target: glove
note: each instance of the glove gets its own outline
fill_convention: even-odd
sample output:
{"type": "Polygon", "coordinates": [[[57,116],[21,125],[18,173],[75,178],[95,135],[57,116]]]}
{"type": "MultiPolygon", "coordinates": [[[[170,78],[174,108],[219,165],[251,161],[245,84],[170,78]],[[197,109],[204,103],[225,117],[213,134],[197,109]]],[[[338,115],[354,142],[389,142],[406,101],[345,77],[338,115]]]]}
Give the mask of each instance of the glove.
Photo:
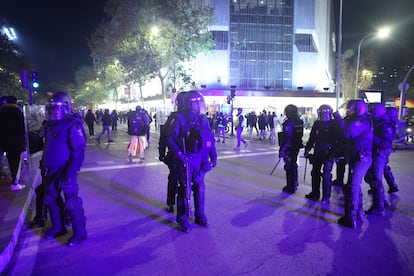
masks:
{"type": "Polygon", "coordinates": [[[186,156],[181,152],[180,151],[177,155],[178,159],[185,165],[186,165],[186,160],[187,162],[186,156]]]}
{"type": "Polygon", "coordinates": [[[210,163],[211,167],[214,168],[215,168],[217,164],[217,160],[212,160],[210,163]]]}
{"type": "Polygon", "coordinates": [[[165,158],[165,156],[159,156],[159,161],[164,162],[165,158]]]}
{"type": "Polygon", "coordinates": [[[284,152],[279,152],[279,159],[280,159],[284,158],[285,154],[284,152]]]}

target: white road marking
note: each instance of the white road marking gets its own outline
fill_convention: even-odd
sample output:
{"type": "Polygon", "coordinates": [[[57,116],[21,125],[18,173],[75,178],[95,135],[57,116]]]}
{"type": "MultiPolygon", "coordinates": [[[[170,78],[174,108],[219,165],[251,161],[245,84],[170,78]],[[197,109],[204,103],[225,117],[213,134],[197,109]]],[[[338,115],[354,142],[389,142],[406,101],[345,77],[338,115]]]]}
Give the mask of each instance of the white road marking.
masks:
{"type": "MultiPolygon", "coordinates": [[[[119,165],[112,165],[104,166],[92,167],[82,168],[80,172],[90,172],[97,171],[114,170],[125,169],[141,167],[148,167],[152,166],[165,165],[165,164],[159,161],[155,162],[147,162],[143,161],[145,162],[131,163],[119,165]]],[[[243,151],[240,151],[239,154],[235,154],[232,151],[233,155],[219,156],[218,158],[219,160],[224,159],[236,158],[245,157],[256,156],[269,155],[276,154],[276,151],[263,152],[247,153],[243,153],[243,151]]],[[[114,164],[113,160],[108,162],[113,162],[114,164]]]]}

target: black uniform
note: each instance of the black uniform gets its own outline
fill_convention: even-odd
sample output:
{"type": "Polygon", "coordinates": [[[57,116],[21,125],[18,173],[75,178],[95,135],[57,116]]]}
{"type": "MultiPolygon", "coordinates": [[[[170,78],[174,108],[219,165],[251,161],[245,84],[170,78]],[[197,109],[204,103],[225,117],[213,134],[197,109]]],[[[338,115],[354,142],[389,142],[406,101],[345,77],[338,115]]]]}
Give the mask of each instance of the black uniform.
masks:
{"type": "Polygon", "coordinates": [[[214,153],[211,153],[209,148],[214,146],[215,141],[214,136],[209,126],[209,122],[206,116],[202,114],[198,114],[190,111],[186,111],[179,115],[179,119],[172,121],[172,129],[168,138],[168,146],[175,159],[179,160],[178,165],[179,184],[177,199],[177,221],[184,231],[188,231],[190,227],[186,213],[189,211],[187,202],[186,189],[187,185],[192,185],[191,190],[193,191],[195,212],[195,222],[203,226],[207,226],[207,219],[204,210],[205,189],[204,176],[207,168],[210,169],[210,164],[215,165],[217,156],[215,152],[215,148],[213,149],[214,153]],[[208,166],[206,166],[206,159],[211,159],[208,166]]]}
{"type": "Polygon", "coordinates": [[[284,168],[286,173],[286,177],[287,185],[283,189],[284,192],[293,193],[297,190],[298,184],[298,171],[297,160],[299,151],[303,146],[302,142],[303,132],[303,123],[297,115],[296,117],[289,117],[282,125],[283,130],[281,144],[279,152],[279,158],[283,158],[285,163],[284,168]]]}
{"type": "Polygon", "coordinates": [[[322,177],[322,203],[328,203],[329,201],[331,190],[331,183],[332,175],[331,173],[334,161],[333,156],[334,148],[338,142],[338,131],[336,122],[332,120],[328,121],[323,121],[317,120],[312,127],[309,139],[305,147],[305,157],[307,157],[309,151],[313,148],[313,155],[309,156],[310,162],[313,165],[311,173],[312,177],[312,192],[305,197],[315,200],[318,200],[320,196],[320,189],[321,175],[322,177]],[[321,174],[321,169],[323,170],[321,174]]]}
{"type": "Polygon", "coordinates": [[[79,187],[77,181],[77,175],[83,162],[86,145],[85,131],[83,127],[81,117],[74,115],[60,120],[48,121],[45,125],[45,139],[44,150],[41,165],[41,170],[45,172],[44,176],[46,183],[46,187],[45,202],[49,210],[53,227],[46,232],[45,238],[53,238],[65,234],[66,231],[63,220],[63,213],[60,195],[62,190],[65,197],[65,206],[70,216],[72,222],[73,236],[68,240],[68,245],[74,245],[86,239],[85,218],[82,200],[78,195],[79,187]]]}
{"type": "Polygon", "coordinates": [[[340,124],[344,136],[345,136],[347,143],[349,155],[349,167],[347,184],[343,186],[344,197],[344,216],[339,219],[338,223],[347,227],[356,228],[356,220],[362,218],[360,215],[362,210],[361,183],[372,162],[372,150],[373,134],[372,121],[370,115],[366,111],[365,103],[360,100],[355,100],[357,106],[357,110],[354,114],[350,115],[348,120],[345,123],[339,113],[334,113],[335,117],[340,124]]]}
{"type": "Polygon", "coordinates": [[[179,176],[178,171],[179,169],[177,160],[173,153],[168,149],[168,145],[169,131],[172,127],[172,123],[178,119],[178,112],[172,112],[165,122],[165,124],[160,126],[160,131],[159,148],[159,160],[163,162],[168,166],[169,170],[167,190],[166,210],[170,212],[174,212],[174,206],[176,202],[175,198],[177,193],[178,182],[179,176]]]}
{"type": "Polygon", "coordinates": [[[391,154],[392,148],[393,135],[394,135],[392,122],[391,122],[386,114],[385,114],[373,120],[373,124],[374,128],[373,132],[374,136],[373,139],[372,164],[364,180],[371,186],[373,199],[373,203],[370,209],[366,213],[384,216],[384,188],[382,180],[385,166],[388,162],[389,155],[391,154]]]}

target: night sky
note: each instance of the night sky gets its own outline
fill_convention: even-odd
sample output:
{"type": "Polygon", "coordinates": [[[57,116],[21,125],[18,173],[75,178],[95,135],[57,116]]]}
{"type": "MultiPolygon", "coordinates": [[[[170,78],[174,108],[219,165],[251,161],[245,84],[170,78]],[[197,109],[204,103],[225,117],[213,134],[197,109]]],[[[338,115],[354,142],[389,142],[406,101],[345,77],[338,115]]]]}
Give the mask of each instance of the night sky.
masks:
{"type": "MultiPolygon", "coordinates": [[[[89,55],[86,39],[104,17],[103,6],[105,0],[19,0],[0,0],[0,16],[7,19],[9,24],[16,28],[20,36],[20,46],[24,51],[34,62],[39,72],[39,79],[49,82],[72,81],[76,69],[83,65],[91,65],[92,61],[89,55]]],[[[375,32],[378,27],[389,24],[393,29],[392,38],[382,42],[368,41],[363,44],[362,55],[365,47],[378,47],[381,54],[381,63],[396,65],[406,63],[413,66],[414,61],[406,58],[407,52],[414,56],[414,0],[343,0],[343,51],[350,48],[356,49],[360,40],[367,34],[375,32]]],[[[340,0],[333,0],[338,4],[340,0]]]]}

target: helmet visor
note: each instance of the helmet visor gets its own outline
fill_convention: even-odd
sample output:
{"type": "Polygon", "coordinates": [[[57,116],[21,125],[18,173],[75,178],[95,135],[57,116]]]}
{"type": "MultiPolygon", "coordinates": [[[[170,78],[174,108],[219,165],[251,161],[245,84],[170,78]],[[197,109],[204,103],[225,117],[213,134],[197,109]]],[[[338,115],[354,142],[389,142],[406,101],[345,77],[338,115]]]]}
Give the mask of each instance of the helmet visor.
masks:
{"type": "Polygon", "coordinates": [[[196,113],[202,114],[206,113],[206,106],[204,101],[202,97],[201,96],[199,97],[195,97],[190,99],[191,103],[191,110],[196,113]]]}
{"type": "Polygon", "coordinates": [[[47,120],[51,121],[56,120],[60,120],[67,114],[68,108],[64,103],[58,102],[53,102],[46,105],[46,110],[47,120]]]}

